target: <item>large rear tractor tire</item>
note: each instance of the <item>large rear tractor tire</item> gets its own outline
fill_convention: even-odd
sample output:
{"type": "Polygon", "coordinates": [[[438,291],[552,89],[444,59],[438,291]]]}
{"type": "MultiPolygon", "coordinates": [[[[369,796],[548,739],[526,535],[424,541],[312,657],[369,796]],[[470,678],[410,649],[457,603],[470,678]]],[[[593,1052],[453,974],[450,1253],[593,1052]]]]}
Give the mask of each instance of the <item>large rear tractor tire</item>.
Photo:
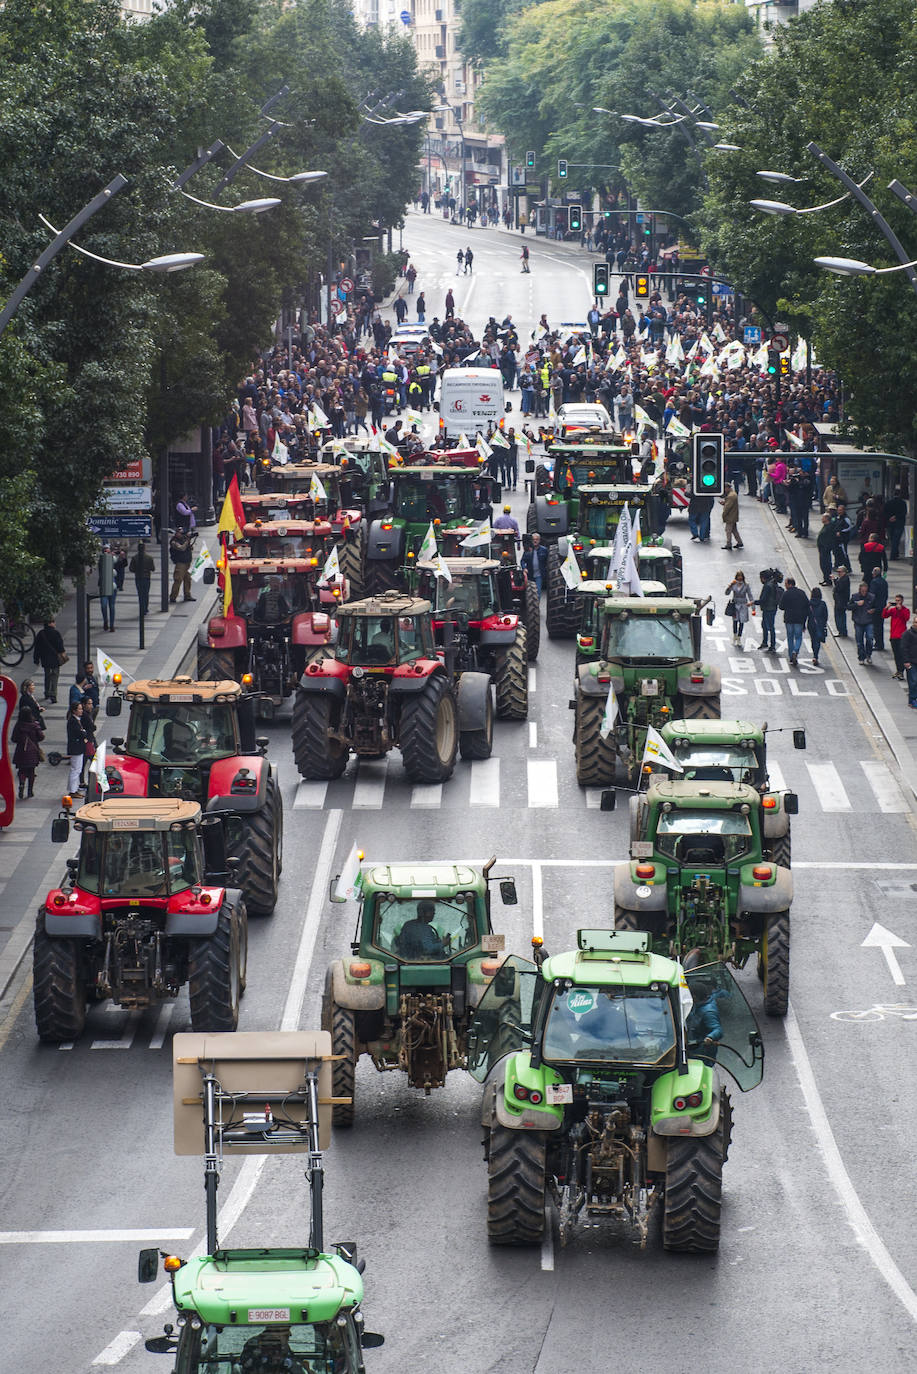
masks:
{"type": "Polygon", "coordinates": [[[561,561],[557,547],[553,545],[548,551],[546,570],[547,584],[546,625],[548,636],[553,639],[563,638],[570,639],[575,638],[579,622],[580,609],[579,600],[575,595],[568,599],[567,587],[560,570],[561,561]]]}
{"type": "Polygon", "coordinates": [[[537,531],[537,511],[533,502],[527,507],[526,518],[526,532],[530,534],[537,531]]]}
{"type": "Polygon", "coordinates": [[[338,546],[338,558],[342,574],[349,582],[349,597],[350,601],[362,599],[365,593],[366,576],[365,567],[365,528],[361,523],[356,539],[347,540],[338,546]]]}
{"type": "Polygon", "coordinates": [[[239,909],[226,900],[219,913],[217,928],[212,936],[193,940],[189,956],[189,992],[192,1031],[197,1032],[230,1032],[237,1030],[243,978],[242,959],[243,944],[247,947],[247,937],[243,931],[247,916],[244,905],[239,909]]]}
{"type": "Polygon", "coordinates": [[[232,651],[213,649],[209,647],[200,646],[198,650],[197,667],[197,680],[202,681],[236,681],[235,657],[232,651]]]}
{"type": "Polygon", "coordinates": [[[270,916],[276,906],[282,857],[282,804],[273,776],[267,782],[265,806],[260,811],[240,816],[243,839],[236,881],[244,893],[248,912],[257,916],[270,916]]]}
{"type": "Polygon", "coordinates": [[[329,733],[332,721],[332,704],[330,697],[315,693],[298,691],[295,695],[292,716],[292,743],[295,762],[300,773],[305,779],[318,780],[336,779],[345,771],[350,751],[339,741],[331,739],[329,733]]]}
{"type": "Polygon", "coordinates": [[[787,832],[783,835],[773,837],[769,843],[769,858],[775,865],[791,868],[791,832],[788,826],[787,832]]]}
{"type": "Polygon", "coordinates": [[[663,1245],[666,1250],[686,1252],[715,1252],[719,1245],[722,1190],[722,1173],[726,1144],[724,1134],[727,1124],[722,1102],[717,1130],[707,1137],[672,1138],[668,1140],[663,1226],[663,1245]]]}
{"type": "Polygon", "coordinates": [[[495,1122],[491,1127],[488,1149],[488,1209],[487,1222],[488,1238],[491,1244],[516,1246],[536,1244],[542,1240],[545,1223],[545,1140],[541,1134],[504,1128],[495,1122]]]}
{"type": "Polygon", "coordinates": [[[787,1015],[789,996],[790,958],[790,911],[773,912],[768,918],[759,959],[763,977],[763,986],[765,1011],[769,1016],[782,1017],[787,1015]]]}
{"type": "Polygon", "coordinates": [[[385,591],[398,589],[400,585],[397,564],[379,560],[367,560],[365,565],[364,588],[365,595],[370,597],[381,596],[385,591]]]}
{"type": "Polygon", "coordinates": [[[458,724],[455,696],[446,677],[439,672],[430,677],[422,691],[404,701],[400,722],[399,741],[405,773],[413,783],[434,783],[445,781],[453,773],[458,743],[458,724]]]}
{"type": "Polygon", "coordinates": [[[525,720],[528,714],[528,670],[527,635],[524,627],[519,625],[514,642],[507,651],[497,657],[494,674],[496,698],[496,714],[498,719],[525,720]]]}
{"type": "Polygon", "coordinates": [[[524,617],[527,639],[527,653],[529,662],[534,663],[537,659],[540,646],[541,625],[540,606],[540,599],[537,586],[533,580],[526,584],[524,617]]]}
{"type": "Polygon", "coordinates": [[[36,1026],[39,1038],[45,1043],[63,1043],[77,1040],[84,1029],[86,1015],[86,990],[79,944],[73,940],[49,937],[45,930],[43,910],[38,916],[33,946],[33,998],[36,1026]]]}
{"type": "Polygon", "coordinates": [[[701,697],[686,696],[682,698],[682,718],[687,720],[694,719],[721,719],[721,697],[718,692],[716,695],[701,697]]]}
{"type": "Polygon", "coordinates": [[[578,693],[576,703],[574,739],[577,782],[583,786],[610,786],[615,782],[616,754],[611,737],[603,738],[600,733],[606,703],[603,697],[594,698],[578,693]]]}
{"type": "Polygon", "coordinates": [[[640,928],[636,912],[615,906],[614,911],[614,929],[622,931],[636,931],[640,928]]]}
{"type": "Polygon", "coordinates": [[[679,598],[683,596],[683,568],[673,560],[667,563],[665,570],[665,583],[668,595],[679,598]]]}
{"type": "MultiPolygon", "coordinates": [[[[481,761],[491,758],[493,749],[494,707],[492,695],[488,687],[485,724],[481,729],[459,730],[459,752],[462,759],[468,761],[481,761]]],[[[458,691],[461,692],[461,678],[458,691]]],[[[458,713],[461,717],[461,708],[458,713]]]]}
{"type": "Polygon", "coordinates": [[[357,1047],[354,1012],[331,1002],[331,1015],[332,1053],[343,1057],[332,1064],[332,1089],[334,1097],[346,1097],[351,1099],[350,1104],[335,1104],[332,1109],[332,1126],[348,1128],[353,1125],[355,1116],[355,1087],[357,1047]]]}

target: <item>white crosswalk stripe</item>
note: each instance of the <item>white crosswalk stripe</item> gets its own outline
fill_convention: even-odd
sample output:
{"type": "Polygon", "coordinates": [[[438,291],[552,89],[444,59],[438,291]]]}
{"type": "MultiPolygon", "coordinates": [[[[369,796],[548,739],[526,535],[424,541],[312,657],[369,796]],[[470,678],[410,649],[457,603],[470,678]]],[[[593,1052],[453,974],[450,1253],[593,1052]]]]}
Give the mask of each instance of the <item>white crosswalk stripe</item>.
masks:
{"type": "Polygon", "coordinates": [[[770,787],[776,791],[782,791],[788,789],[783,772],[779,764],[775,763],[769,758],[767,762],[768,774],[768,779],[770,787]]]}
{"type": "Polygon", "coordinates": [[[832,763],[813,764],[807,762],[806,766],[815,789],[819,804],[822,810],[829,813],[852,811],[852,805],[836,768],[832,763]]]}
{"type": "Polygon", "coordinates": [[[414,808],[439,808],[442,804],[443,784],[438,784],[418,784],[413,787],[410,805],[414,808]]]}
{"type": "Polygon", "coordinates": [[[315,782],[301,781],[298,785],[293,804],[294,809],[320,809],[324,806],[328,785],[326,781],[315,782]]]}
{"type": "Polygon", "coordinates": [[[885,813],[904,813],[910,809],[902,792],[884,764],[876,760],[861,760],[860,765],[875,796],[880,810],[885,813]]]}
{"type": "Polygon", "coordinates": [[[381,809],[383,804],[388,763],[388,756],[383,759],[360,763],[352,803],[354,809],[381,809]]]}
{"type": "Polygon", "coordinates": [[[471,776],[469,802],[471,806],[499,807],[500,801],[500,759],[492,757],[486,760],[474,761],[471,766],[471,776]]]}
{"type": "Polygon", "coordinates": [[[527,761],[528,804],[529,808],[554,808],[558,806],[558,791],[557,764],[555,760],[531,760],[527,761]]]}

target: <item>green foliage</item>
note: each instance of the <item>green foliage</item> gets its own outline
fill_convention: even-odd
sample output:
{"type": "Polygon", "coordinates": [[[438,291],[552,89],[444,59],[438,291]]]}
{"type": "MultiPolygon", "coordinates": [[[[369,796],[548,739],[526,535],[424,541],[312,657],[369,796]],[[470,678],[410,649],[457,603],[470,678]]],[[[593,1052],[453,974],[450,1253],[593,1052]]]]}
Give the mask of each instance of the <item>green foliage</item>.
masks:
{"type": "Polygon", "coordinates": [[[374,255],[371,270],[373,292],[377,299],[382,299],[390,294],[394,289],[399,272],[402,255],[394,253],[379,253],[374,255]]]}

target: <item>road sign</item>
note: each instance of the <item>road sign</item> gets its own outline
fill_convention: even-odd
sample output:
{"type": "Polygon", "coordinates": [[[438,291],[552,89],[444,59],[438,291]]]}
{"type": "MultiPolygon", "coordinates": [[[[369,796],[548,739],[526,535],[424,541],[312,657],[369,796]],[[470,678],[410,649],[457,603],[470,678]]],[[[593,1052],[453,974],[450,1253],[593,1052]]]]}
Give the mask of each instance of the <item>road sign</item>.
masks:
{"type": "Polygon", "coordinates": [[[733,288],[730,284],[717,281],[712,282],[712,291],[713,295],[722,296],[731,296],[733,293],[733,288]]]}
{"type": "Polygon", "coordinates": [[[788,337],[784,334],[776,333],[771,336],[770,343],[770,347],[774,349],[778,352],[783,352],[788,348],[789,344],[788,337]]]}
{"type": "Polygon", "coordinates": [[[151,460],[147,458],[130,461],[115,471],[105,480],[109,483],[118,485],[143,483],[151,481],[151,460]]]}
{"type": "Polygon", "coordinates": [[[150,516],[137,516],[91,515],[88,522],[90,529],[100,535],[112,538],[150,538],[152,534],[152,521],[150,516]]]}
{"type": "Polygon", "coordinates": [[[108,486],[104,488],[100,504],[102,508],[111,511],[130,511],[149,510],[152,505],[152,498],[151,487],[147,485],[132,485],[128,486],[108,486]]]}
{"type": "Polygon", "coordinates": [[[746,346],[749,346],[761,343],[761,330],[760,326],[745,326],[743,333],[743,341],[746,346]]]}
{"type": "Polygon", "coordinates": [[[336,316],[341,314],[346,310],[345,303],[339,299],[333,299],[331,305],[332,313],[336,315],[336,316]]]}
{"type": "Polygon", "coordinates": [[[637,212],[634,217],[635,219],[635,223],[639,225],[643,224],[645,218],[643,212],[637,212]]]}
{"type": "Polygon", "coordinates": [[[354,288],[354,281],[349,277],[343,277],[340,281],[339,286],[342,291],[346,293],[352,292],[354,288]]]}

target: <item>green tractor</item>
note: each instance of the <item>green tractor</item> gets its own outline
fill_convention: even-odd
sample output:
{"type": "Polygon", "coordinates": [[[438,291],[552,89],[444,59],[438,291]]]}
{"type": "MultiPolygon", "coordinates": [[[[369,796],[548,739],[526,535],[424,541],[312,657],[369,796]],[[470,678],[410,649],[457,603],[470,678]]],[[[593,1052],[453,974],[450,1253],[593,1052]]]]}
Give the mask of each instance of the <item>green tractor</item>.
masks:
{"type": "Polygon", "coordinates": [[[722,964],[702,974],[686,973],[676,961],[651,952],[647,933],[580,929],[575,950],[547,957],[536,939],[535,963],[512,956],[505,961],[482,999],[469,1033],[469,1070],[484,1085],[482,1120],[488,1175],[487,1231],[492,1245],[540,1244],[548,1224],[548,1203],[557,1207],[560,1244],[566,1244],[578,1224],[599,1225],[603,1219],[631,1226],[643,1246],[653,1217],[660,1216],[663,1247],[671,1251],[712,1252],[719,1247],[723,1168],[731,1137],[731,1104],[719,1071],[728,1071],[743,1092],[758,1085],[763,1073],[763,1049],[758,1028],[738,985],[722,964]]]}
{"type": "Polygon", "coordinates": [[[529,534],[537,531],[546,545],[552,545],[578,528],[581,490],[585,485],[616,486],[633,484],[633,445],[604,442],[598,445],[550,444],[546,450],[547,463],[536,464],[533,459],[526,460],[525,469],[531,476],[530,488],[531,498],[527,513],[526,527],[529,534]]]}
{"type": "MultiPolygon", "coordinates": [[[[784,1016],[788,1008],[790,952],[790,910],[794,887],[790,870],[766,856],[763,832],[764,800],[752,786],[727,782],[653,779],[646,790],[631,798],[630,862],[616,867],[614,884],[615,928],[649,930],[654,949],[678,959],[689,969],[723,960],[741,969],[754,954],[768,1016],[784,1016]]],[[[795,794],[785,793],[782,804],[789,815],[798,810],[795,794]]]]}
{"type": "Polygon", "coordinates": [[[444,463],[440,464],[408,464],[390,469],[391,505],[389,511],[374,519],[370,526],[366,550],[366,586],[372,595],[403,586],[405,581],[404,567],[417,555],[432,522],[438,541],[447,544],[450,534],[460,530],[463,536],[492,516],[492,503],[500,499],[500,484],[480,468],[444,463]]]}
{"type": "Polygon", "coordinates": [[[721,675],[717,668],[700,661],[701,635],[700,612],[710,598],[678,598],[608,597],[601,606],[601,627],[598,660],[580,664],[576,673],[575,695],[569,704],[575,713],[574,736],[577,780],[581,785],[609,786],[619,768],[634,782],[642,766],[647,726],[659,730],[672,718],[718,718],[720,713],[721,675]]]}
{"type": "MultiPolygon", "coordinates": [[[[358,889],[359,911],[351,958],[337,961],[327,971],[321,1024],[332,1034],[335,1055],[333,1124],[352,1126],[355,1112],[355,1069],[361,1054],[369,1055],[378,1071],[405,1072],[409,1085],[429,1093],[444,1084],[448,1071],[466,1066],[468,1024],[500,964],[505,937],[491,932],[491,860],[481,869],[446,863],[375,865],[363,871],[358,889]]],[[[513,878],[499,879],[502,903],[515,905],[517,897],[513,878]]]]}
{"type": "Polygon", "coordinates": [[[205,1156],[206,1252],[185,1259],[150,1248],[139,1253],[138,1281],[155,1283],[161,1266],[170,1279],[177,1319],[164,1327],[165,1335],[146,1340],[147,1351],[173,1356],[173,1374],[273,1374],[320,1371],[324,1374],[364,1374],[363,1349],[381,1346],[384,1337],[364,1331],[362,1262],[358,1262],[354,1242],[339,1242],[326,1253],[323,1234],[323,1152],[330,1142],[332,1074],[331,1037],[323,1032],[298,1031],[212,1035],[178,1034],[173,1040],[174,1146],[176,1154],[205,1156]],[[223,1159],[293,1152],[305,1156],[311,1199],[309,1243],[293,1247],[223,1248],[218,1242],[216,1192],[223,1159]]]}
{"type": "MultiPolygon", "coordinates": [[[[575,671],[581,664],[597,661],[600,653],[602,620],[605,600],[620,593],[616,581],[598,581],[582,580],[577,590],[580,612],[575,659],[575,671]]],[[[660,582],[641,579],[640,584],[643,597],[653,600],[669,595],[666,586],[660,582]]]]}
{"type": "MultiPolygon", "coordinates": [[[[687,780],[708,781],[727,781],[751,785],[761,795],[762,817],[762,842],[764,857],[788,869],[791,862],[791,813],[787,808],[787,799],[795,794],[771,786],[767,766],[767,723],[757,724],[743,720],[672,720],[660,731],[683,770],[681,776],[687,780]]],[[[806,731],[801,728],[792,728],[794,749],[806,749],[806,731]]]]}
{"type": "MultiPolygon", "coordinates": [[[[682,557],[679,547],[660,536],[643,540],[637,549],[637,565],[640,578],[665,583],[668,596],[683,596],[683,576],[682,557]]],[[[612,545],[597,544],[585,546],[583,552],[589,580],[601,580],[609,576],[614,552],[612,545]]]]}

